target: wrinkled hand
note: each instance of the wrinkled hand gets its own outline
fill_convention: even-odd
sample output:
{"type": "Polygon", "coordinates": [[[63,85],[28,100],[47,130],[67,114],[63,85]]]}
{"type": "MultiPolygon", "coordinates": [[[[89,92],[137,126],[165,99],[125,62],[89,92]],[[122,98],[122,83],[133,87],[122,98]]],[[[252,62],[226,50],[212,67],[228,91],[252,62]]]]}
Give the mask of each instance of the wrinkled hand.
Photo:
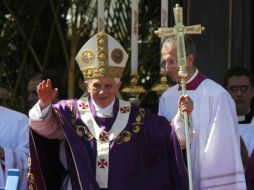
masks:
{"type": "Polygon", "coordinates": [[[41,109],[42,109],[49,105],[53,99],[54,100],[57,96],[58,92],[58,90],[57,88],[53,89],[52,88],[51,80],[49,79],[45,80],[47,81],[44,80],[40,83],[37,85],[37,91],[39,98],[39,104],[41,109]]]}
{"type": "Polygon", "coordinates": [[[182,113],[187,112],[188,116],[190,116],[193,110],[193,106],[194,107],[192,99],[187,95],[182,96],[184,95],[180,96],[178,102],[178,107],[182,117],[183,115],[184,114],[182,113]]]}

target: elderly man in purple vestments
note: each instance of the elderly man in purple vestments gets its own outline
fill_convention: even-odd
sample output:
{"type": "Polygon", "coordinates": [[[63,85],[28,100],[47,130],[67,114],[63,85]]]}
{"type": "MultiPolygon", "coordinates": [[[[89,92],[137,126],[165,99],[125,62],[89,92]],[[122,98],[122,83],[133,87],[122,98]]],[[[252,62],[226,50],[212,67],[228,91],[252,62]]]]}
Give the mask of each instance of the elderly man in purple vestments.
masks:
{"type": "MultiPolygon", "coordinates": [[[[45,189],[47,185],[46,177],[48,168],[37,166],[51,158],[46,152],[42,155],[38,139],[43,137],[65,141],[65,151],[60,158],[64,165],[69,177],[66,189],[70,189],[77,190],[82,189],[139,190],[171,190],[176,189],[183,190],[188,189],[187,175],[182,156],[180,147],[173,127],[177,127],[184,124],[182,117],[182,112],[187,112],[190,117],[193,107],[193,101],[187,96],[181,96],[178,103],[179,111],[171,123],[164,117],[151,114],[149,111],[132,104],[127,101],[119,100],[116,95],[118,91],[119,80],[125,67],[128,56],[120,44],[113,38],[107,34],[102,32],[97,34],[85,43],[79,52],[76,58],[81,71],[87,80],[89,96],[78,99],[62,100],[55,104],[51,104],[51,100],[57,95],[57,89],[52,89],[50,80],[44,81],[38,85],[37,90],[40,99],[37,103],[30,111],[30,125],[36,138],[32,138],[34,146],[30,146],[31,155],[29,169],[29,181],[31,186],[35,186],[39,189],[45,189]],[[44,159],[39,159],[41,155],[44,159]]],[[[47,189],[51,189],[48,185],[47,189]]]]}

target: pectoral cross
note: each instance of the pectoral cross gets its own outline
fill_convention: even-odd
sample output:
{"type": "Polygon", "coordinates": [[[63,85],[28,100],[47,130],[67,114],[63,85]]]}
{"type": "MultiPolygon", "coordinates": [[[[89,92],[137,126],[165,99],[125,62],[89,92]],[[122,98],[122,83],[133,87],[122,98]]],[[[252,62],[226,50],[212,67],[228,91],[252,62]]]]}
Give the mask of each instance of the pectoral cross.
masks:
{"type": "MultiPolygon", "coordinates": [[[[176,4],[175,8],[173,8],[175,21],[175,25],[172,29],[172,27],[166,28],[160,28],[154,33],[156,34],[160,37],[165,37],[175,35],[177,40],[177,59],[179,68],[178,73],[179,76],[181,80],[182,92],[183,95],[186,95],[186,80],[188,76],[185,47],[184,36],[186,34],[201,34],[204,30],[205,28],[200,25],[184,26],[182,22],[183,18],[182,13],[182,7],[179,6],[179,4],[176,4]]],[[[185,131],[186,137],[186,145],[187,159],[188,171],[189,185],[189,189],[191,190],[193,189],[192,176],[191,164],[190,147],[189,129],[188,124],[188,116],[186,112],[185,111],[184,116],[185,131]]]]}

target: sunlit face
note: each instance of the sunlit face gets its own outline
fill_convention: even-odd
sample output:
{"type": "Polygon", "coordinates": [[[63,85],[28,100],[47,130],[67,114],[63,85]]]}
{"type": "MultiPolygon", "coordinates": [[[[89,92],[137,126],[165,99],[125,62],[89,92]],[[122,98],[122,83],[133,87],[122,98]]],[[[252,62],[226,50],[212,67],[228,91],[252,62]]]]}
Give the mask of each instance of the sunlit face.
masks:
{"type": "Polygon", "coordinates": [[[111,104],[118,91],[118,87],[119,87],[114,78],[108,77],[101,77],[97,79],[92,79],[88,81],[88,92],[89,92],[91,97],[99,107],[104,108],[111,104]]]}
{"type": "MultiPolygon", "coordinates": [[[[161,52],[161,60],[165,71],[168,75],[172,81],[177,82],[179,81],[178,71],[177,52],[177,47],[175,42],[165,42],[162,47],[161,52]]],[[[189,74],[191,75],[193,72],[193,64],[194,58],[193,54],[188,54],[186,58],[187,64],[187,69],[189,74]]]]}
{"type": "Polygon", "coordinates": [[[241,76],[233,76],[228,79],[227,88],[227,89],[236,103],[237,115],[244,115],[249,112],[250,107],[250,103],[252,98],[254,94],[254,90],[248,77],[243,75],[241,76]]]}
{"type": "Polygon", "coordinates": [[[175,43],[164,43],[162,48],[161,51],[161,60],[164,64],[164,68],[166,72],[172,81],[177,82],[179,80],[178,73],[177,56],[177,47],[175,43]]]}

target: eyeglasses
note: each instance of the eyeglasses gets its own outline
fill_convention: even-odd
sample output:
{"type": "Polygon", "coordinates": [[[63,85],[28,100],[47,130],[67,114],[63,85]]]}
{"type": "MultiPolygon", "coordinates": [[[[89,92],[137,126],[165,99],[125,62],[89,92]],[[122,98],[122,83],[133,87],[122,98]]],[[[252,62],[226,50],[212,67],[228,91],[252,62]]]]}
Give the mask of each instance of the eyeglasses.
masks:
{"type": "Polygon", "coordinates": [[[165,61],[161,61],[160,66],[161,68],[165,68],[167,66],[176,66],[178,62],[176,61],[178,60],[163,60],[165,61]]]}
{"type": "Polygon", "coordinates": [[[233,85],[235,86],[231,86],[228,88],[231,93],[235,93],[239,91],[240,90],[242,92],[246,92],[249,88],[249,86],[247,85],[239,85],[241,86],[233,85]]]}

